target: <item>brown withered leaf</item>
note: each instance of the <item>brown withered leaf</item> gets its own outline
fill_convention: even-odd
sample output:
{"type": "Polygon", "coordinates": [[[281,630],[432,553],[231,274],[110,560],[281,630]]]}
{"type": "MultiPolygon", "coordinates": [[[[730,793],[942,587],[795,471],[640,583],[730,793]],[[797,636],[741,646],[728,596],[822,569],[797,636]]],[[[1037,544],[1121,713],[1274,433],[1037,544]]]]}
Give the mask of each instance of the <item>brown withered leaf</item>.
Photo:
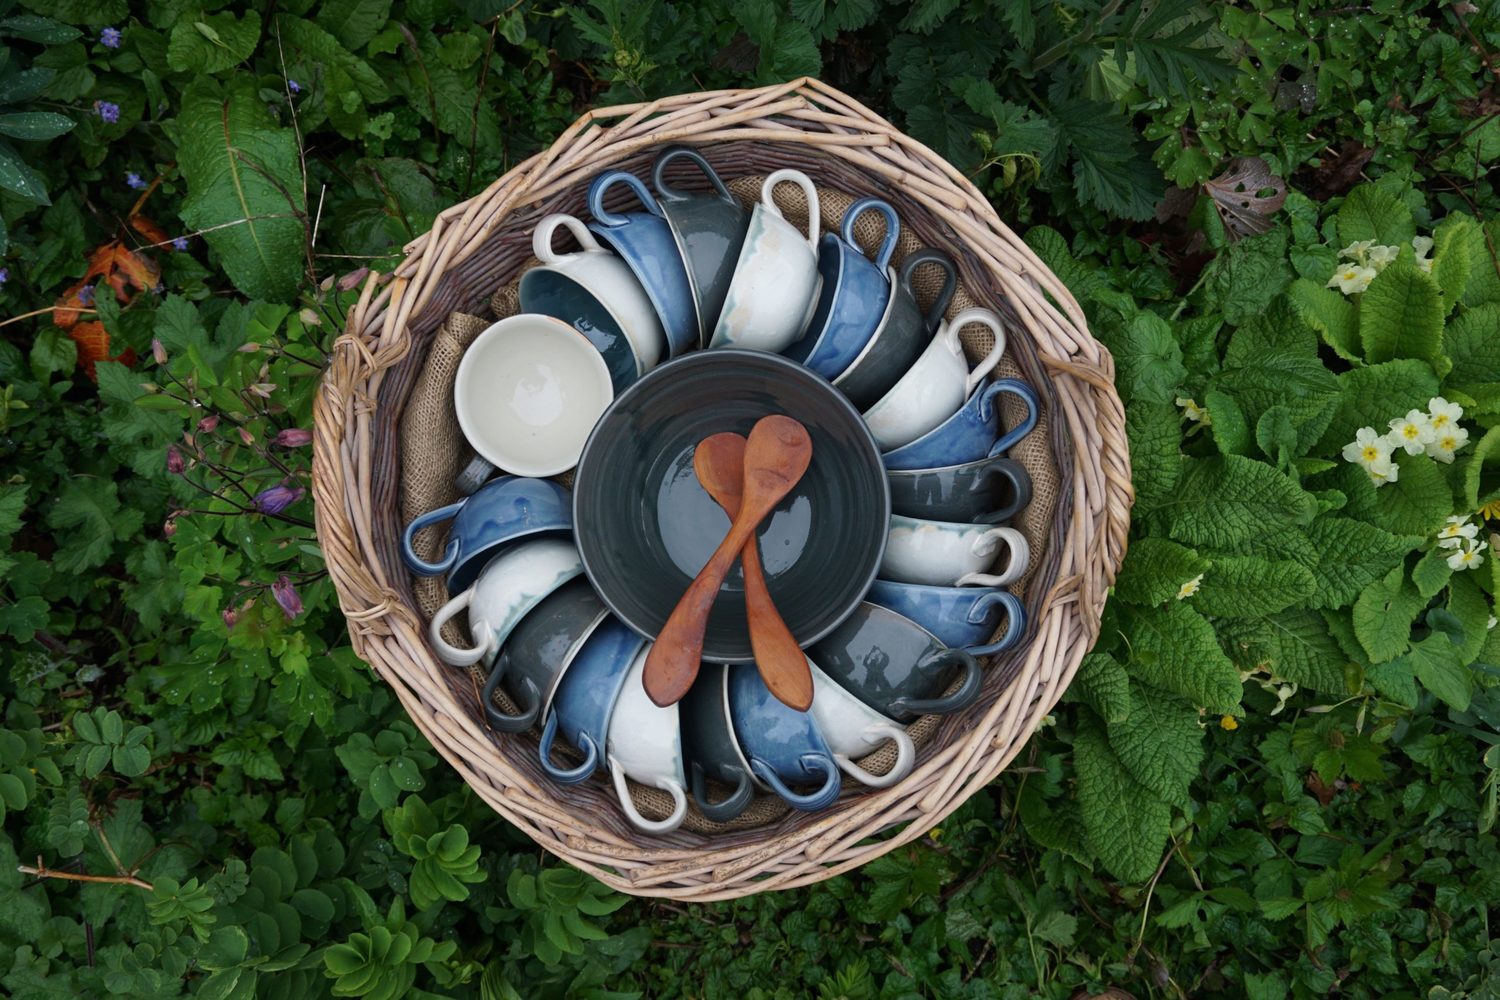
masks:
{"type": "Polygon", "coordinates": [[[172,250],[171,238],[154,220],[142,214],[137,214],[132,216],[127,220],[129,225],[146,239],[156,249],[172,250]]]}
{"type": "Polygon", "coordinates": [[[1229,169],[1220,175],[1205,182],[1204,186],[1232,239],[1261,234],[1270,230],[1273,216],[1284,204],[1287,194],[1287,183],[1273,172],[1260,157],[1241,157],[1231,162],[1229,169]]]}
{"type": "Polygon", "coordinates": [[[95,366],[98,361],[118,361],[127,366],[132,365],[136,359],[135,352],[127,346],[120,354],[114,355],[109,354],[110,338],[102,323],[97,321],[88,321],[75,324],[69,331],[69,336],[76,343],[78,350],[78,362],[91,380],[97,381],[95,366]]]}
{"type": "Polygon", "coordinates": [[[1361,172],[1374,154],[1374,150],[1355,141],[1345,140],[1334,155],[1321,157],[1318,166],[1303,172],[1302,176],[1306,179],[1305,185],[1299,185],[1310,197],[1322,201],[1345,194],[1361,181],[1361,172]]]}

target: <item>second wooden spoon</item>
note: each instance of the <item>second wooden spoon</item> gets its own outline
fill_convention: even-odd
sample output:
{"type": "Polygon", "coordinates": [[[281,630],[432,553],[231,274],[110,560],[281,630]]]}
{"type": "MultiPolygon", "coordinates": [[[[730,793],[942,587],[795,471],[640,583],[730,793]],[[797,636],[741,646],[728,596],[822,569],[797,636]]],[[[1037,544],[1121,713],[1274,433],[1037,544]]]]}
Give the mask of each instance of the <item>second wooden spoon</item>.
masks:
{"type": "MultiPolygon", "coordinates": [[[[776,698],[798,711],[807,711],[813,701],[813,683],[803,652],[775,606],[768,589],[754,534],[740,552],[745,584],[745,599],[751,644],[761,677],[776,698]]],[[[746,439],[738,433],[724,432],[701,440],[694,453],[694,468],[700,483],[733,521],[738,514],[742,501],[746,439]]]]}

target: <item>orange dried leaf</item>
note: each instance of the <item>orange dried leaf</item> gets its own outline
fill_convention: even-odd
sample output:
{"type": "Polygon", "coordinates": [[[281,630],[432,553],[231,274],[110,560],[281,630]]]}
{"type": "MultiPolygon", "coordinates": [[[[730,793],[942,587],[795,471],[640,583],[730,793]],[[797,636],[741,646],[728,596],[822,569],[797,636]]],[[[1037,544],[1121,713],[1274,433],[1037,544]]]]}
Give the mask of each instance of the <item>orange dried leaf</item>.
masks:
{"type": "Polygon", "coordinates": [[[146,239],[149,243],[170,249],[171,237],[149,217],[137,214],[131,217],[128,221],[129,225],[146,239]]]}

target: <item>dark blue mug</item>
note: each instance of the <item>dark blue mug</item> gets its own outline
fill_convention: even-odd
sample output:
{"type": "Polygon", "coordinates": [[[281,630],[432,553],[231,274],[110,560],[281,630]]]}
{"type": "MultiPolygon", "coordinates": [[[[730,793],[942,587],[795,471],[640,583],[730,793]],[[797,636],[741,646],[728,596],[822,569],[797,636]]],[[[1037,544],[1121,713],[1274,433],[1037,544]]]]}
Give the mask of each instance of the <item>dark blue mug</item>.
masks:
{"type": "Polygon", "coordinates": [[[1014,516],[1031,501],[1032,489],[1030,478],[1024,466],[1012,459],[1000,457],[933,469],[905,470],[887,469],[892,513],[910,517],[944,521],[998,524],[1014,516]]]}
{"type": "Polygon", "coordinates": [[[591,182],[587,196],[588,209],[596,221],[589,224],[589,229],[602,240],[625,262],[644,289],[666,332],[670,356],[674,357],[697,346],[700,335],[700,323],[690,281],[670,227],[659,203],[639,177],[622,170],[611,170],[599,175],[591,182]],[[617,213],[609,211],[603,203],[610,189],[623,185],[638,198],[646,212],[617,213]]]}
{"type": "Polygon", "coordinates": [[[570,491],[550,480],[507,476],[493,480],[463,500],[420,515],[408,524],[402,538],[402,558],[413,573],[423,577],[447,574],[448,593],[457,594],[472,584],[490,557],[502,547],[524,537],[547,533],[572,532],[572,499],[570,491]],[[437,562],[428,562],[416,554],[412,541],[423,528],[453,519],[444,553],[437,562]]]}
{"type": "Polygon", "coordinates": [[[725,680],[730,714],[736,738],[756,780],[794,808],[811,812],[825,808],[837,798],[841,788],[841,774],[831,750],[817,728],[811,713],[797,711],[780,702],[760,679],[758,669],[754,664],[738,664],[725,667],[725,680]],[[804,793],[794,791],[792,785],[815,785],[816,791],[804,793]]]}
{"type": "Polygon", "coordinates": [[[888,469],[899,470],[933,469],[963,464],[1005,454],[1013,445],[1032,430],[1037,423],[1039,402],[1035,391],[1022,380],[1006,378],[993,381],[969,397],[964,406],[937,427],[911,442],[885,453],[882,460],[888,469]],[[997,399],[1002,394],[1013,394],[1025,405],[1027,413],[1019,425],[1000,435],[997,399]]]}
{"type": "Polygon", "coordinates": [[[876,580],[865,600],[895,612],[919,624],[947,646],[961,649],[973,656],[986,656],[1009,649],[1017,643],[1025,632],[1025,611],[1020,599],[1000,588],[934,586],[876,580]],[[1003,612],[1006,617],[1006,631],[1000,638],[990,642],[1003,612]]]}
{"type": "Polygon", "coordinates": [[[645,642],[644,638],[611,616],[598,625],[575,656],[554,697],[551,710],[546,719],[539,747],[541,765],[550,778],[562,784],[577,784],[592,775],[602,760],[607,745],[608,723],[633,659],[645,642]],[[585,756],[583,762],[572,768],[561,768],[552,760],[552,750],[559,733],[585,756]]]}
{"type": "Polygon", "coordinates": [[[757,787],[735,736],[727,705],[724,666],[704,663],[698,678],[682,701],[680,714],[685,762],[688,772],[690,790],[701,813],[711,821],[723,823],[738,817],[750,805],[757,787]],[[717,782],[730,790],[724,798],[716,802],[710,798],[708,780],[717,782]]]}

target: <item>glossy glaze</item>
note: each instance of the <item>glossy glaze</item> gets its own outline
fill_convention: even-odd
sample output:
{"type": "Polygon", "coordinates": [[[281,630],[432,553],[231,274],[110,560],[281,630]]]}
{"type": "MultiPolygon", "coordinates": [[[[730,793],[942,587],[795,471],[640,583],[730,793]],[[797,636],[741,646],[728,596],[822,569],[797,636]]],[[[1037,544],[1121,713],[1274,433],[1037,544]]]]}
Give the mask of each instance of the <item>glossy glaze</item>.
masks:
{"type": "Polygon", "coordinates": [[[981,524],[930,520],[893,515],[879,574],[881,578],[900,582],[941,586],[976,584],[987,586],[1005,586],[1019,579],[1030,566],[1030,549],[1025,537],[1011,527],[989,527],[981,524]]]}
{"type": "Polygon", "coordinates": [[[772,696],[752,663],[726,667],[729,713],[737,741],[751,769],[753,777],[767,790],[772,791],[794,808],[810,811],[826,808],[837,798],[841,787],[840,771],[810,712],[795,711],[772,696]]]}
{"type": "Polygon", "coordinates": [[[570,532],[572,511],[571,493],[550,480],[506,476],[489,482],[467,498],[419,516],[407,525],[402,538],[402,557],[413,573],[426,577],[448,573],[447,584],[450,595],[466,588],[476,577],[489,557],[507,544],[533,535],[570,532]],[[429,563],[419,557],[411,546],[417,533],[425,527],[452,519],[442,559],[429,563]]]}
{"type": "Polygon", "coordinates": [[[1036,426],[1039,404],[1035,391],[1023,381],[1015,379],[999,379],[989,383],[971,395],[963,407],[938,426],[910,443],[886,452],[882,458],[888,469],[899,470],[933,469],[962,464],[1004,454],[1036,426]],[[1002,435],[999,431],[999,397],[1007,394],[1019,397],[1028,412],[1019,424],[1002,435]]]}
{"type": "Polygon", "coordinates": [[[691,792],[698,807],[705,817],[716,822],[728,822],[741,814],[753,798],[755,787],[750,768],[735,737],[728,713],[726,669],[723,665],[703,664],[698,679],[680,704],[685,759],[691,792]],[[710,799],[708,784],[709,779],[729,788],[729,793],[717,802],[710,799]]]}
{"type": "Polygon", "coordinates": [[[890,470],[887,474],[894,513],[935,520],[995,523],[1011,518],[1031,500],[1031,483],[1029,475],[1020,463],[1008,458],[987,458],[976,462],[936,469],[918,470],[890,470]]]}
{"type": "Polygon", "coordinates": [[[891,297],[880,326],[856,358],[833,382],[855,406],[862,410],[869,409],[894,387],[927,347],[956,288],[956,266],[947,254],[931,247],[913,253],[904,260],[890,289],[891,297]],[[929,264],[939,267],[945,274],[944,285],[932,307],[924,314],[917,303],[911,283],[917,268],[929,264]]]}
{"type": "Polygon", "coordinates": [[[845,243],[835,234],[827,233],[820,238],[818,250],[819,292],[805,334],[782,353],[830,380],[840,375],[860,353],[879,327],[891,302],[890,288],[896,279],[895,269],[888,267],[883,274],[855,248],[845,243]]]}
{"type": "Polygon", "coordinates": [[[913,441],[937,427],[961,409],[974,389],[981,383],[999,360],[1005,348],[1006,338],[999,317],[989,310],[969,309],[945,322],[919,357],[890,390],[863,414],[882,451],[893,449],[913,441]],[[993,348],[970,370],[959,334],[968,323],[979,323],[993,330],[995,340],[993,348]]]}
{"type": "Polygon", "coordinates": [[[973,656],[961,650],[949,648],[919,624],[884,607],[865,602],[840,627],[808,651],[814,663],[849,692],[883,715],[904,722],[923,714],[944,714],[966,708],[979,696],[980,672],[973,656]],[[960,675],[965,683],[949,696],[943,693],[960,675]]]}
{"type": "Polygon", "coordinates": [[[573,542],[565,539],[543,538],[518,543],[492,558],[471,586],[462,591],[436,612],[429,627],[429,641],[441,660],[454,666],[466,666],[476,663],[490,664],[522,617],[548,595],[583,572],[582,560],[573,542]],[[441,635],[442,627],[453,617],[467,609],[470,634],[476,645],[468,650],[452,646],[441,635]]]}
{"type": "Polygon", "coordinates": [[[594,773],[603,758],[611,714],[632,662],[645,643],[644,639],[612,616],[607,616],[588,636],[560,681],[544,726],[539,752],[542,766],[552,779],[567,785],[581,781],[594,773]],[[559,733],[585,756],[583,762],[570,768],[561,767],[552,756],[552,746],[559,733]]]}
{"type": "Polygon", "coordinates": [[[491,725],[504,732],[525,732],[547,713],[557,688],[584,643],[608,614],[586,579],[580,578],[566,583],[543,599],[521,619],[509,636],[491,671],[482,693],[482,702],[491,725]],[[502,681],[519,710],[516,715],[506,715],[495,705],[492,696],[502,681]]]}
{"type": "Polygon", "coordinates": [[[683,762],[678,706],[658,707],[646,696],[642,682],[642,671],[650,646],[647,642],[638,652],[631,662],[626,678],[620,689],[608,726],[607,761],[622,809],[637,828],[649,833],[669,832],[680,825],[687,812],[686,780],[683,762]],[[648,820],[635,809],[625,782],[626,777],[643,784],[662,789],[673,798],[673,812],[663,820],[648,820]]]}
{"type": "Polygon", "coordinates": [[[831,679],[809,659],[815,695],[810,711],[820,732],[834,754],[836,762],[844,772],[868,787],[886,787],[899,781],[909,773],[915,762],[915,748],[904,727],[866,705],[831,679]],[[894,742],[898,757],[885,775],[875,775],[854,761],[880,749],[886,742],[894,742]]]}
{"type": "Polygon", "coordinates": [[[920,624],[947,646],[964,649],[973,656],[985,656],[1011,648],[1025,633],[1025,615],[1023,605],[1014,595],[997,588],[923,586],[876,579],[869,592],[868,601],[894,611],[920,624]],[[1006,621],[1006,630],[1001,636],[991,641],[1003,616],[1006,621]]]}
{"type": "Polygon", "coordinates": [[[749,215],[700,153],[690,147],[671,146],[658,157],[653,167],[653,183],[693,289],[700,328],[700,344],[707,345],[722,309],[749,224],[749,215]],[[712,193],[687,191],[668,184],[664,176],[667,165],[676,159],[686,159],[696,165],[714,189],[712,193]]]}
{"type": "Polygon", "coordinates": [[[781,351],[801,336],[816,304],[819,280],[817,253],[818,229],[818,197],[811,180],[797,170],[778,170],[767,177],[763,184],[761,201],[755,206],[728,291],[709,344],[712,348],[732,346],[774,352],[781,351]],[[783,218],[772,197],[776,184],[791,183],[801,187],[811,210],[808,231],[803,234],[783,218]]]}

